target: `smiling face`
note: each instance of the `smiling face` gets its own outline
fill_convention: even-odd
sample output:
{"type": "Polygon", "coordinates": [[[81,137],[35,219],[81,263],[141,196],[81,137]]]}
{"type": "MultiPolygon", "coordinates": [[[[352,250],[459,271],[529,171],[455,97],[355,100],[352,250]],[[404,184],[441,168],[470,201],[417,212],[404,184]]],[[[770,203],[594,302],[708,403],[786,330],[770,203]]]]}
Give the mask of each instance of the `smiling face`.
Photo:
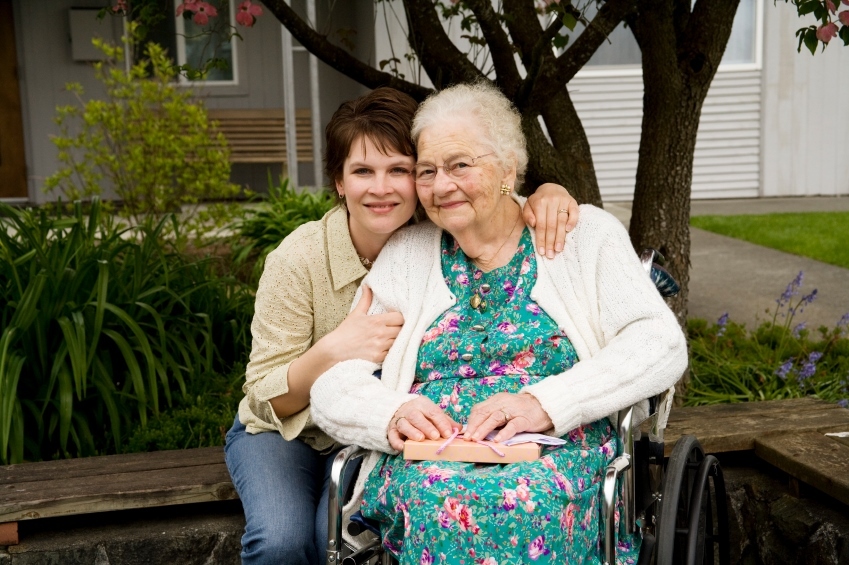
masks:
{"type": "Polygon", "coordinates": [[[386,155],[367,137],[358,137],[351,145],[349,154],[344,163],[341,178],[336,180],[336,188],[339,194],[344,196],[349,214],[349,227],[354,245],[362,256],[373,259],[394,231],[406,224],[414,214],[417,203],[412,171],[415,162],[414,158],[388,148],[386,155]]]}
{"type": "Polygon", "coordinates": [[[494,220],[505,197],[499,193],[499,188],[504,182],[512,186],[515,182],[515,169],[505,172],[498,163],[490,148],[479,141],[485,138],[481,127],[469,119],[448,124],[442,123],[425,128],[420,134],[418,140],[418,163],[436,164],[436,175],[431,183],[417,183],[416,188],[419,199],[432,222],[456,236],[464,231],[484,228],[494,220]],[[441,166],[447,162],[455,162],[459,158],[474,165],[460,178],[450,178],[441,166]]]}

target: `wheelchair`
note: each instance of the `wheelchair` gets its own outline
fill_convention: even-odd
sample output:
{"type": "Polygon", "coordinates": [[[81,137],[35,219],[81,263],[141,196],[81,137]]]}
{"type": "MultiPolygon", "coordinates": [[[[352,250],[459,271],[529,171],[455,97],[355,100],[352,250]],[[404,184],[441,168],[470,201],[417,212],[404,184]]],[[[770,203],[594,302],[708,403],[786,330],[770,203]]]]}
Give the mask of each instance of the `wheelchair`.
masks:
{"type": "MultiPolygon", "coordinates": [[[[678,439],[668,459],[664,457],[664,430],[671,405],[671,390],[620,411],[616,420],[620,455],[607,466],[600,489],[601,503],[600,531],[604,565],[616,564],[616,528],[615,511],[621,498],[620,531],[639,534],[643,541],[637,565],[712,565],[717,561],[722,565],[730,565],[729,523],[725,484],[721,466],[715,456],[706,454],[694,436],[686,435],[678,439]]],[[[395,562],[391,555],[383,550],[379,537],[356,551],[343,540],[343,506],[345,502],[345,478],[349,474],[350,466],[367,454],[366,450],[353,445],[340,450],[333,461],[328,506],[328,546],[326,550],[326,565],[391,565],[395,562]]],[[[665,297],[677,295],[678,285],[662,266],[663,256],[651,249],[640,254],[641,261],[661,294],[665,297]]],[[[367,529],[357,522],[347,524],[349,535],[356,536],[367,529]]]]}

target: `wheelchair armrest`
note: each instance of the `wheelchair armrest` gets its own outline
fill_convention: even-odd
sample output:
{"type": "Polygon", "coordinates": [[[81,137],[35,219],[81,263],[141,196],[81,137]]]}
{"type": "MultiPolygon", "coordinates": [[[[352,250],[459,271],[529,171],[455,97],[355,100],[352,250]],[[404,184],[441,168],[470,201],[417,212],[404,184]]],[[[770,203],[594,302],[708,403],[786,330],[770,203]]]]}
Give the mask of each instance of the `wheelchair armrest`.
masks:
{"type": "Polygon", "coordinates": [[[348,465],[355,459],[363,457],[368,454],[368,450],[355,446],[348,446],[338,452],[334,458],[331,469],[328,499],[328,545],[326,549],[326,561],[328,565],[336,565],[341,563],[344,544],[342,535],[343,507],[345,503],[345,484],[344,479],[348,465]]]}

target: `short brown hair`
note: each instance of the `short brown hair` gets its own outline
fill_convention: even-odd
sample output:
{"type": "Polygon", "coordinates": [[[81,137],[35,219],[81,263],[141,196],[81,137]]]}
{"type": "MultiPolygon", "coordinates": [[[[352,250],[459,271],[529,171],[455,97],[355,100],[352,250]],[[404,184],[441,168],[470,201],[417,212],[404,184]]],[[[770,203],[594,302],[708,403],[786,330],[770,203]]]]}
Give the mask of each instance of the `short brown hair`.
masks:
{"type": "Polygon", "coordinates": [[[418,106],[417,102],[407,94],[389,87],[380,87],[365,95],[342,104],[333,115],[325,129],[325,150],[324,154],[325,172],[331,183],[342,178],[344,163],[350,152],[353,142],[358,138],[368,138],[382,152],[395,151],[404,155],[415,157],[415,149],[410,134],[413,118],[418,106]]]}

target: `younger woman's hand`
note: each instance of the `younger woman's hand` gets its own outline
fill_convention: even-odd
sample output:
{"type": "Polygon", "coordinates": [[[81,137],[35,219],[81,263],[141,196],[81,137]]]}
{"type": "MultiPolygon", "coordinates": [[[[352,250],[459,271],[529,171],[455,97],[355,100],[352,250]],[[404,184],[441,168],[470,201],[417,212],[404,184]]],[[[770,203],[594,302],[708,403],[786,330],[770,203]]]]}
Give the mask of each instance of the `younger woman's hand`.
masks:
{"type": "Polygon", "coordinates": [[[537,251],[550,259],[563,250],[565,245],[566,235],[574,229],[578,220],[579,210],[577,201],[562,186],[551,183],[547,183],[540,186],[528,199],[523,211],[523,217],[527,225],[535,228],[537,251]]]}
{"type": "Polygon", "coordinates": [[[416,441],[427,439],[437,440],[441,437],[446,438],[450,437],[454,429],[461,429],[460,425],[452,419],[437,405],[426,397],[421,396],[402,405],[393,416],[387,431],[387,437],[392,448],[400,452],[404,450],[404,439],[410,439],[416,441]]]}
{"type": "Polygon", "coordinates": [[[368,315],[368,310],[372,302],[373,294],[369,286],[363,286],[362,295],[356,306],[335,330],[326,335],[323,339],[328,340],[328,349],[337,362],[352,359],[362,359],[378,363],[382,363],[389,349],[394,342],[404,322],[403,314],[396,312],[373,315],[368,315]]]}
{"type": "Polygon", "coordinates": [[[472,407],[464,436],[465,439],[483,440],[492,430],[503,427],[494,438],[494,442],[503,442],[522,432],[545,432],[553,427],[552,421],[535,397],[527,393],[513,394],[504,392],[496,394],[472,407]]]}

